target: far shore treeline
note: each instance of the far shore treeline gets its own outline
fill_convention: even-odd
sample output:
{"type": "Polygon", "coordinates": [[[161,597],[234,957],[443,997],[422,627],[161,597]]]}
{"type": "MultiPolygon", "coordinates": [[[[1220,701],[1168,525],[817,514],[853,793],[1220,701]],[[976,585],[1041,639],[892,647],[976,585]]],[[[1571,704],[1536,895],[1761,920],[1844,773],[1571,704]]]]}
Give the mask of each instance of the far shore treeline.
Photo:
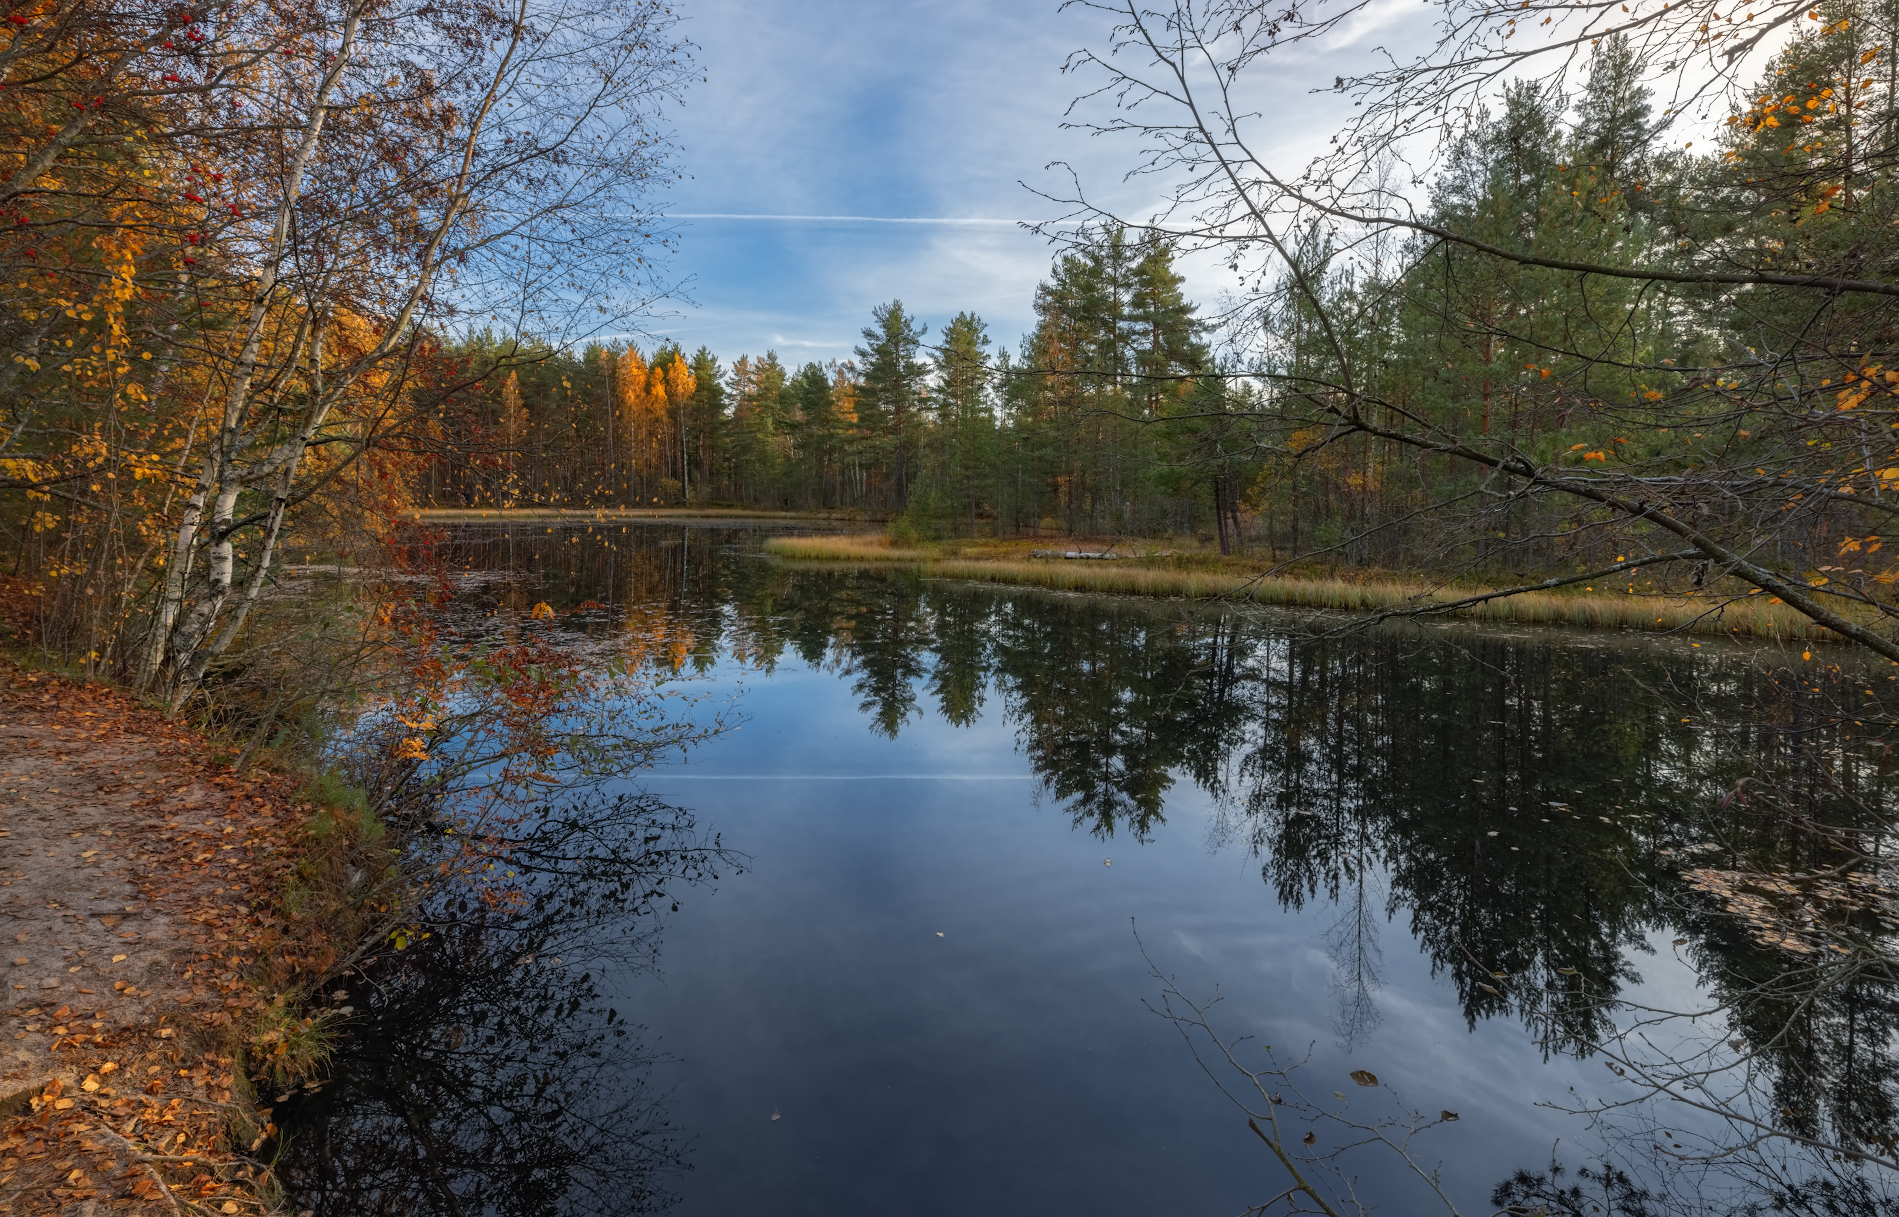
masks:
{"type": "Polygon", "coordinates": [[[898,299],[875,307],[852,359],[787,366],[773,350],[726,360],[703,346],[598,344],[558,349],[487,334],[444,349],[443,376],[465,380],[474,367],[497,370],[462,390],[443,394],[437,417],[445,442],[428,462],[419,500],[435,506],[723,506],[785,510],[849,510],[900,516],[923,532],[1011,535],[1049,529],[1074,533],[1180,534],[1214,527],[1216,502],[1230,519],[1257,478],[1258,462],[1202,463],[1205,427],[1186,418],[1219,402],[1196,390],[1211,359],[1169,247],[1139,245],[1119,231],[1061,255],[1034,299],[1040,323],[1015,356],[993,341],[982,318],[964,311],[933,334],[898,299]]]}

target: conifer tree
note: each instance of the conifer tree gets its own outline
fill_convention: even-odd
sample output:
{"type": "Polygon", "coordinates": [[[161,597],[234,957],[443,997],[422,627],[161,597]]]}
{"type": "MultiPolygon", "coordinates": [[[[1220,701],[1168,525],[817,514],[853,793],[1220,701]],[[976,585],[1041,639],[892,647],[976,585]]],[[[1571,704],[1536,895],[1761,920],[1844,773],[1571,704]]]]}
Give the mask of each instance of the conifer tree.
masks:
{"type": "Polygon", "coordinates": [[[862,383],[858,398],[859,424],[890,467],[890,504],[900,509],[908,505],[910,486],[916,471],[916,452],[920,438],[921,412],[926,399],[928,366],[918,355],[927,330],[906,313],[899,299],[873,309],[874,325],[861,331],[865,345],[855,349],[862,366],[862,383]]]}

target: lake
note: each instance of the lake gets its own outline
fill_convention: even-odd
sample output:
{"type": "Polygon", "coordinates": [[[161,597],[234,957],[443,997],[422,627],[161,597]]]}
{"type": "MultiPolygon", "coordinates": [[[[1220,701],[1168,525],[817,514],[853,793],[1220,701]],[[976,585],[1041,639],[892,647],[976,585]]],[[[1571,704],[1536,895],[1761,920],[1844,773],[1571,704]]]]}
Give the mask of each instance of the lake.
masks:
{"type": "MultiPolygon", "coordinates": [[[[736,725],[674,764],[617,783],[623,814],[722,846],[717,880],[661,884],[616,947],[571,943],[538,963],[479,944],[361,986],[359,1025],[325,1090],[283,1103],[284,1176],[299,1207],[319,1212],[674,1212],[680,1214],[1237,1214],[1283,1190],[1286,1176],[1224,1090],[1246,1082],[1160,1014],[1167,977],[1187,999],[1218,999],[1210,1023],[1225,1038],[1307,1059],[1296,1075],[1313,1102],[1375,1114],[1410,1106],[1459,1116],[1424,1133],[1413,1155],[1468,1212],[1518,1170],[1578,1169],[1631,1136],[1664,1147],[1645,1124],[1593,1128],[1570,1109],[1633,1092],[1584,1046],[1600,1039],[1619,999],[1683,1009],[1804,957],[1771,948],[1695,886],[1696,849],[1809,866],[1810,840],[1762,829],[1733,794],[1768,754],[1808,756],[1862,808],[1891,805],[1883,741],[1828,706],[1872,677],[1821,657],[1811,679],[1773,674],[1779,654],[1709,640],[1411,627],[1317,635],[1299,614],[972,586],[888,571],[792,567],[762,554],[763,527],[586,525],[456,529],[441,548],[464,588],[456,612],[521,616],[545,600],[577,646],[630,640],[736,725]]],[[[1772,1071],[1773,1093],[1864,1139],[1892,1135],[1892,981],[1882,973],[1833,987],[1784,1018],[1758,1000],[1715,1029],[1772,1071]]],[[[1417,1177],[1383,1150],[1348,1160],[1366,1201],[1420,1213],[1417,1177]]],[[[1712,1135],[1687,1113],[1666,1136],[1712,1135]]]]}

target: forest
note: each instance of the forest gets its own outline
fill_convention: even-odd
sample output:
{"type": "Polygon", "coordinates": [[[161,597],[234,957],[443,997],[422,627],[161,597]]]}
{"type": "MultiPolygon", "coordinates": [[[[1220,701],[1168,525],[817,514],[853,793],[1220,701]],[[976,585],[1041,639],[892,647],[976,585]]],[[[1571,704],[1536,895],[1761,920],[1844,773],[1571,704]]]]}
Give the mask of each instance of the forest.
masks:
{"type": "Polygon", "coordinates": [[[1894,256],[1892,195],[1885,177],[1899,125],[1899,13],[1861,21],[1844,5],[1807,19],[1710,145],[1671,145],[1638,48],[1624,35],[1601,40],[1571,82],[1517,78],[1466,116],[1438,150],[1420,218],[1399,226],[1319,204],[1274,239],[1285,261],[1263,289],[1210,315],[1191,300],[1178,263],[1203,237],[1099,214],[1077,229],[1034,296],[1036,326],[1013,351],[967,311],[932,335],[897,299],[876,308],[851,361],[787,368],[773,351],[724,361],[708,350],[510,346],[489,335],[458,349],[470,368],[526,360],[505,378],[445,399],[444,434],[465,438],[430,464],[428,501],[440,504],[693,504],[896,513],[921,536],[1188,537],[1269,560],[1416,572],[1762,594],[1841,619],[1798,587],[1822,587],[1873,614],[1895,574],[1876,557],[1899,465],[1888,436],[1899,367],[1888,353],[1892,287],[1871,277],[1894,256]],[[1650,513],[1662,491],[1705,528],[1687,537],[1650,513]]]}
{"type": "MultiPolygon", "coordinates": [[[[184,698],[237,637],[284,553],[340,555],[381,541],[413,507],[682,506],[854,512],[924,536],[1162,537],[1261,559],[1544,588],[1586,584],[1777,600],[1892,659],[1881,533],[1899,475],[1892,439],[1895,196],[1886,178],[1899,137],[1899,5],[1808,9],[1700,142],[1658,97],[1655,56],[1688,28],[1661,13],[1605,35],[1539,76],[1533,57],[1493,89],[1436,74],[1442,105],[1411,161],[1374,133],[1402,120],[1397,77],[1338,81],[1372,103],[1337,146],[1324,194],[1263,165],[1245,189],[1240,143],[1111,116],[1103,134],[1154,134],[1151,165],[1180,179],[1169,212],[1130,221],[1073,198],[1027,334],[1012,347],[968,310],[933,331],[897,298],[871,309],[853,359],[791,367],[776,354],[588,338],[651,317],[669,244],[647,195],[673,171],[655,107],[683,86],[689,57],[667,9],[639,0],[538,22],[479,9],[177,10],[156,25],[108,1],[18,14],[5,32],[11,162],[0,296],[0,518],[12,576],[33,592],[43,646],[184,698]],[[1191,298],[1183,266],[1212,253],[1240,276],[1212,307],[1191,298]],[[582,82],[561,65],[610,52],[609,69],[582,82]]],[[[1218,58],[1182,10],[1173,45],[1183,81],[1218,58]]],[[[1242,22],[1236,72],[1283,36],[1242,22]]],[[[1102,66],[1131,99],[1152,83],[1102,66]]]]}
{"type": "MultiPolygon", "coordinates": [[[[1421,958],[1470,1030],[1514,1010],[1540,1053],[1594,1056],[1638,1096],[1570,1115],[1633,1111],[1627,1141],[1668,1182],[1691,1160],[1753,1188],[1730,1208],[1650,1206],[1604,1171],[1621,1211],[1889,1213],[1896,1153],[1890,693],[1899,677],[1899,567],[1885,549],[1899,493],[1899,1],[1441,0],[1374,55],[1360,36],[1397,9],[1354,0],[1069,0],[1098,41],[1060,62],[1076,104],[1047,120],[1099,142],[1138,197],[1077,172],[1025,200],[1053,251],[1021,336],[954,305],[921,316],[915,283],[878,283],[849,358],[818,364],[694,342],[677,271],[692,235],[666,214],[687,171],[673,123],[704,69],[670,0],[203,0],[5,0],[0,71],[0,658],[15,749],[6,830],[49,942],[14,998],[76,1084],[10,1096],[50,1130],[110,1100],[115,1142],[35,1151],[48,1193],[124,1167],[200,1170],[158,1096],[192,1089],[225,1187],[277,1203],[270,1170],[331,1186],[330,1139],[281,1133],[356,1091],[368,1191],[439,1191],[441,1210],[545,1211],[561,1177],[671,1169],[692,1140],[664,1126],[604,961],[656,968],[657,929],[687,888],[823,875],[793,851],[915,860],[920,870],[813,886],[953,894],[947,931],[899,902],[826,918],[761,900],[768,929],[916,926],[926,951],[964,951],[997,883],[1047,796],[1085,837],[1046,893],[1206,873],[1128,864],[1165,826],[1170,793],[1202,800],[1282,907],[1342,901],[1354,935],[1410,903],[1421,958]],[[130,957],[103,948],[142,937],[99,904],[93,959],[63,953],[69,890],[164,859],[138,890],[177,909],[178,950],[137,975],[189,977],[206,1036],[151,1025],[156,1054],[231,1048],[143,1082],[146,1146],[104,1038],[54,994],[130,957]],[[794,782],[997,780],[946,805],[988,827],[959,873],[950,850],[886,837],[920,793],[791,796],[794,782]],[[741,780],[712,828],[629,782],[713,744],[728,748],[699,774],[741,780]],[[520,1147],[520,1199],[441,1182],[418,1110],[435,1105],[475,1130],[453,1144],[469,1177],[520,1147]],[[855,751],[817,736],[859,714],[879,750],[927,712],[960,731],[983,716],[959,752],[855,751]],[[466,977],[525,1016],[523,1066],[501,1068],[460,995],[466,977]],[[430,1007],[454,1084],[411,1110],[404,1089],[438,1084],[385,1050],[430,1007]],[[785,744],[735,744],[740,693],[783,714],[785,744]],[[1647,1006],[1634,958],[1666,984],[1703,982],[1711,1007],[1647,1006]],[[90,850],[66,824],[109,791],[123,814],[90,850]],[[1146,595],[1149,605],[968,586],[979,581],[1146,595]],[[621,934],[610,949],[565,936],[566,924],[621,934]],[[626,1034],[621,1074],[590,1063],[626,1034]],[[194,758],[176,781],[161,733],[194,758]],[[1563,636],[1548,621],[1629,630],[1563,636]]],[[[1263,1207],[1338,1213],[1294,1158],[1356,1195],[1350,1147],[1380,1142],[1436,1189],[1402,1130],[1513,1119],[1505,1108],[1360,1118],[1380,1079],[1342,1056],[1321,1091],[1244,1068],[1250,1129],[1296,1182],[1263,1207]]],[[[886,965],[777,954],[826,1020],[883,1009],[841,987],[886,965]]],[[[1552,1150],[1546,1176],[1520,1171],[1494,1194],[1493,1211],[1584,1213],[1552,1150]]],[[[674,1026],[786,1006],[718,952],[719,1000],[674,1026]]],[[[1233,1055],[1151,956],[1161,1015],[1199,1052],[1233,1055]]],[[[822,1127],[792,1088],[745,1118],[767,1137],[822,1127]]],[[[842,1032],[850,1057],[772,1050],[835,1083],[868,1054],[842,1032]]],[[[1341,1010],[1361,1030],[1373,1016],[1369,962],[1341,1010]]],[[[999,952],[1012,974],[1063,989],[1033,956],[999,952]]],[[[904,1164],[872,1137],[829,1144],[904,1164]]],[[[651,1197],[602,1183],[602,1210],[651,1197]]],[[[933,1135],[908,1109],[877,1127],[933,1135]]],[[[999,1091],[971,1101],[992,1134],[999,1091]]],[[[1289,968],[1271,1000],[1305,1001],[1289,968]]]]}

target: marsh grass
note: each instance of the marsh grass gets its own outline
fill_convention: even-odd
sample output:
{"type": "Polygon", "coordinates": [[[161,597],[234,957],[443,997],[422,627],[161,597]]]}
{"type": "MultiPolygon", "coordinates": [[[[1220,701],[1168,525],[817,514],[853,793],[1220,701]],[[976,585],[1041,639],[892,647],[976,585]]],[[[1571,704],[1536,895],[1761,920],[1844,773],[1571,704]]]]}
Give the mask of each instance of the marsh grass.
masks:
{"type": "MultiPolygon", "coordinates": [[[[950,556],[936,550],[892,546],[884,536],[786,536],[766,541],[767,552],[792,560],[913,565],[926,576],[1084,592],[1193,599],[1228,599],[1337,612],[1415,612],[1481,592],[1481,588],[1440,588],[1392,579],[1354,579],[1331,576],[1269,577],[1220,569],[1194,555],[1099,561],[1025,558],[1000,551],[993,556],[950,556]]],[[[1835,636],[1791,609],[1757,596],[1730,600],[1579,592],[1525,592],[1442,614],[1457,619],[1528,625],[1562,625],[1759,638],[1780,641],[1818,641],[1835,636]]]]}
{"type": "Polygon", "coordinates": [[[719,520],[834,521],[861,526],[868,520],[877,519],[876,514],[854,509],[830,511],[777,511],[726,506],[668,506],[638,507],[518,507],[514,508],[480,507],[428,507],[407,509],[402,519],[425,526],[472,523],[501,524],[646,522],[656,520],[719,520]]]}
{"type": "Polygon", "coordinates": [[[893,546],[885,535],[866,535],[773,537],[765,541],[765,549],[776,556],[793,559],[838,561],[918,563],[934,561],[941,556],[933,550],[893,546]]]}

